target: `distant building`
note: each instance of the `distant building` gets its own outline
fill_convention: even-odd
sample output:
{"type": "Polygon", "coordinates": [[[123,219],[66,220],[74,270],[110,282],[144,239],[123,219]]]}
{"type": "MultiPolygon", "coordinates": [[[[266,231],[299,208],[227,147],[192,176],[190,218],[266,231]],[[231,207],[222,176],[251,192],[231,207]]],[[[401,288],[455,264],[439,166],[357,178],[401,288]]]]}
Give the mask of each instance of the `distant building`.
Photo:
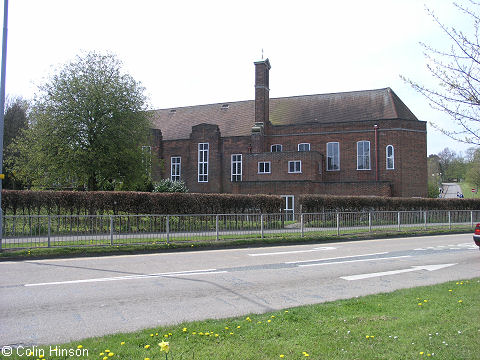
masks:
{"type": "Polygon", "coordinates": [[[305,194],[365,195],[408,197],[426,197],[427,190],[426,122],[419,120],[390,88],[352,92],[273,98],[269,98],[269,78],[270,64],[269,59],[255,62],[255,100],[204,105],[158,110],[152,112],[155,131],[155,154],[161,161],[162,166],[154,172],[154,177],[184,180],[191,192],[213,193],[276,194],[285,196],[285,210],[291,211],[295,208],[298,195],[305,194]]]}

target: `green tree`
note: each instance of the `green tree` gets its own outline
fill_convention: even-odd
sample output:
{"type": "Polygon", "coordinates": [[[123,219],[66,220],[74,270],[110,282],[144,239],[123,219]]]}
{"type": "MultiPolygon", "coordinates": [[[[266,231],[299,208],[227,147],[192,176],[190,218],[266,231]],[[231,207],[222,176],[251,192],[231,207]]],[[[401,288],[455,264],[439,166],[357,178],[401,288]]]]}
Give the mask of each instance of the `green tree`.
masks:
{"type": "Polygon", "coordinates": [[[143,86],[129,75],[122,71],[119,59],[115,55],[92,52],[82,57],[78,56],[71,62],[66,64],[55,73],[41,86],[32,106],[31,125],[10,148],[19,155],[10,163],[18,177],[38,188],[83,187],[92,191],[100,189],[106,184],[115,187],[120,186],[124,189],[135,189],[138,183],[143,183],[145,170],[142,166],[142,148],[148,141],[150,122],[146,112],[146,99],[143,86]]]}
{"type": "Polygon", "coordinates": [[[471,28],[466,31],[444,25],[432,10],[428,10],[430,15],[437,24],[445,36],[445,46],[441,48],[435,48],[426,44],[422,44],[428,64],[427,68],[438,86],[428,87],[412,80],[404,78],[412,87],[429,100],[431,106],[448,114],[453,121],[446,128],[433,121],[432,125],[448,136],[458,141],[466,143],[480,145],[480,35],[479,31],[480,19],[480,3],[472,0],[468,0],[468,6],[460,3],[454,3],[455,8],[464,15],[465,19],[463,26],[470,24],[471,28]]]}
{"type": "MultiPolygon", "coordinates": [[[[28,106],[28,102],[21,98],[11,98],[7,100],[4,118],[4,148],[7,149],[14,140],[16,138],[21,135],[22,130],[26,129],[28,124],[27,116],[28,106]]],[[[23,188],[23,184],[16,178],[8,165],[9,159],[14,158],[17,154],[5,151],[3,168],[6,176],[2,186],[6,189],[19,189],[23,188]]]]}
{"type": "Polygon", "coordinates": [[[470,161],[468,171],[467,169],[466,179],[468,183],[477,189],[479,189],[480,187],[480,149],[476,149],[473,153],[470,161]]]}

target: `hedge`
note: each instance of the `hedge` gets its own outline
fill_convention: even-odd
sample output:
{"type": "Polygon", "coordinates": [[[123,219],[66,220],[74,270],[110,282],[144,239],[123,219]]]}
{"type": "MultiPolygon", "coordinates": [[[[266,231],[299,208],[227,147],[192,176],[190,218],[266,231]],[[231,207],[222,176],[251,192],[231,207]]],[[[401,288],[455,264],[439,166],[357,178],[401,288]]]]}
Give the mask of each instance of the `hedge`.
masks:
{"type": "Polygon", "coordinates": [[[480,199],[456,199],[409,198],[387,197],[361,196],[339,196],[317,195],[304,195],[299,198],[303,213],[314,213],[328,211],[350,211],[354,212],[363,211],[402,211],[425,210],[480,210],[480,199]]]}
{"type": "Polygon", "coordinates": [[[67,214],[196,214],[223,213],[251,213],[255,212],[276,213],[282,209],[283,200],[280,196],[264,195],[205,194],[185,193],[157,193],[135,192],[108,192],[104,191],[94,192],[59,191],[28,191],[2,190],[2,208],[5,214],[20,214],[24,215],[37,214],[54,214],[58,215],[67,214]]]}

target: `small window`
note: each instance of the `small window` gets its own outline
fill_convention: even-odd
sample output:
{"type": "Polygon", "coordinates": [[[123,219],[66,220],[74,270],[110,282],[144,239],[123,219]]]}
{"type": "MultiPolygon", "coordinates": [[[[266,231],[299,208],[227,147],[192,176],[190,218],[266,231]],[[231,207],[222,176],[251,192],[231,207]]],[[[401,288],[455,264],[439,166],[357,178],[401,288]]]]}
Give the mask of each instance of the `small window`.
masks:
{"type": "Polygon", "coordinates": [[[340,169],[340,154],[339,143],[337,142],[331,142],[327,143],[327,166],[326,170],[329,171],[339,171],[340,169]]]}
{"type": "Polygon", "coordinates": [[[301,173],[301,162],[300,160],[297,160],[293,161],[289,161],[288,164],[288,172],[291,173],[301,173]]]}
{"type": "Polygon", "coordinates": [[[394,169],[394,148],[392,145],[388,145],[386,148],[386,168],[390,170],[390,169],[394,169]]]}
{"type": "Polygon", "coordinates": [[[240,154],[233,154],[231,157],[231,181],[234,182],[238,182],[242,181],[242,155],[240,154]]]}
{"type": "Polygon", "coordinates": [[[282,145],[280,144],[273,144],[275,145],[271,145],[271,152],[282,152],[282,145]]]}
{"type": "Polygon", "coordinates": [[[181,179],[181,157],[171,157],[171,180],[174,181],[180,181],[181,179]]]}
{"type": "Polygon", "coordinates": [[[358,142],[357,143],[357,170],[371,170],[370,165],[370,142],[368,141],[360,141],[358,142]]]}
{"type": "Polygon", "coordinates": [[[310,151],[310,143],[301,143],[299,144],[298,145],[298,149],[299,153],[301,151],[310,151]]]}
{"type": "Polygon", "coordinates": [[[267,161],[269,162],[258,162],[258,173],[261,174],[267,174],[271,173],[271,162],[267,161]]]}

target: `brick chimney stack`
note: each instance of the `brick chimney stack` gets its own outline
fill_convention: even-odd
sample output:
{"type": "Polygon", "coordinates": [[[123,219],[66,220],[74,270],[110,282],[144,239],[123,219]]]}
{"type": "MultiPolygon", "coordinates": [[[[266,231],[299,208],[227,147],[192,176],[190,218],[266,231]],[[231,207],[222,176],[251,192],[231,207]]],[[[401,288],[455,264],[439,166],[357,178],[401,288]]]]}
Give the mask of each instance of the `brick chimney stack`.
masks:
{"type": "Polygon", "coordinates": [[[272,68],[268,59],[253,63],[255,64],[255,126],[259,126],[266,125],[269,121],[269,70],[272,68]]]}

